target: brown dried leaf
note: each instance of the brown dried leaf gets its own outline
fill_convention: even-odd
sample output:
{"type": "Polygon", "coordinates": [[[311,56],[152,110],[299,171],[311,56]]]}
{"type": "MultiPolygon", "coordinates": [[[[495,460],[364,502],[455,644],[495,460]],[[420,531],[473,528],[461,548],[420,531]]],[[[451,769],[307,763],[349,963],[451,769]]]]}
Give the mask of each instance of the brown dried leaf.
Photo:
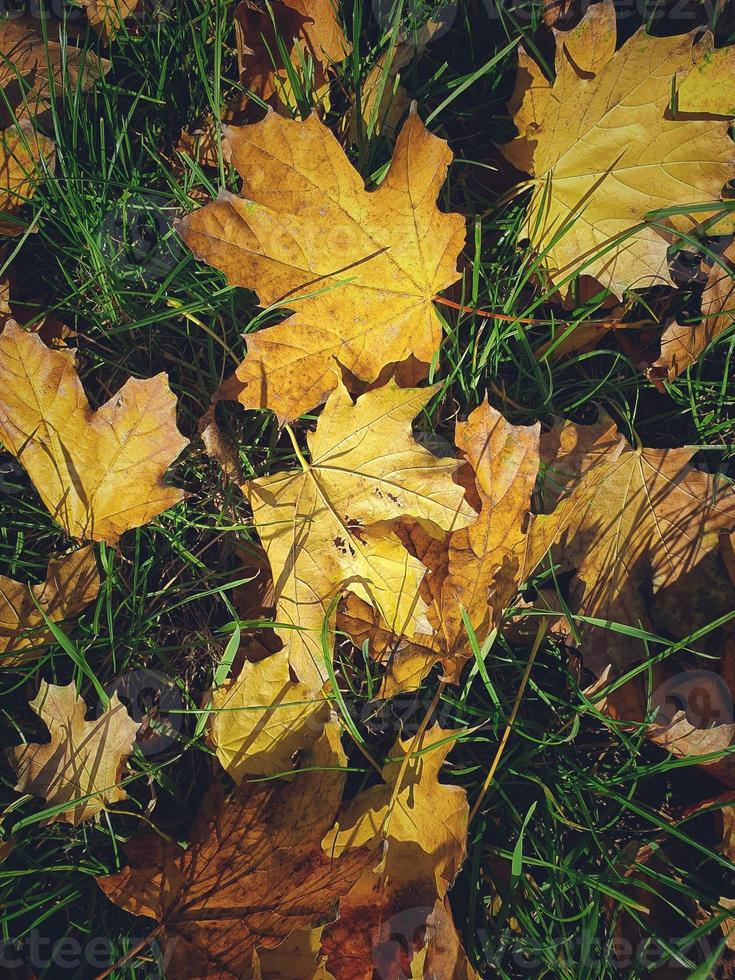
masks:
{"type": "Polygon", "coordinates": [[[694,325],[682,325],[677,322],[670,323],[664,330],[661,337],[661,353],[650,369],[653,377],[659,372],[670,379],[679,376],[691,365],[695,363],[712,342],[735,323],[735,243],[731,242],[722,255],[722,262],[715,263],[711,268],[702,298],[702,322],[694,325]]]}
{"type": "Polygon", "coordinates": [[[40,33],[38,20],[27,15],[17,18],[0,20],[0,87],[4,96],[0,110],[0,122],[6,127],[15,119],[37,118],[50,110],[53,99],[59,96],[64,86],[85,91],[91,89],[110,69],[111,63],[90,52],[59,43],[58,31],[54,32],[52,19],[47,19],[47,39],[40,33]]]}
{"type": "Polygon", "coordinates": [[[375,860],[374,850],[359,846],[338,860],[326,854],[320,843],[332,825],[343,792],[345,760],[336,725],[331,723],[304,761],[304,770],[284,779],[242,784],[227,798],[218,783],[209,791],[189,833],[187,849],[154,835],[133,840],[126,847],[131,864],[117,874],[97,880],[110,900],[135,915],[148,915],[162,924],[163,955],[167,974],[180,980],[197,980],[205,976],[214,980],[235,980],[247,975],[256,949],[272,950],[296,930],[308,929],[334,921],[339,900],[375,860]]]}
{"type": "Polygon", "coordinates": [[[275,105],[292,103],[291,88],[286,69],[280,62],[280,53],[277,36],[281,37],[290,53],[291,65],[298,75],[303,78],[303,66],[310,60],[314,67],[314,89],[318,96],[324,93],[330,67],[346,58],[351,51],[351,46],[344,33],[337,17],[337,4],[326,0],[276,0],[268,5],[259,0],[244,0],[235,9],[235,27],[240,83],[245,90],[255,93],[260,99],[275,105]]]}

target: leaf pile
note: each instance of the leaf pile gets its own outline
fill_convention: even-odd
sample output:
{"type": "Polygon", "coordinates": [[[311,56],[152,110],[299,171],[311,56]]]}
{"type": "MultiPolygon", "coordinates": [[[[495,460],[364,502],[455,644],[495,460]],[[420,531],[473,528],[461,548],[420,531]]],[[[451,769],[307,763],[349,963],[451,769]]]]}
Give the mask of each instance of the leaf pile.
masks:
{"type": "MultiPolygon", "coordinates": [[[[234,11],[240,103],[226,106],[221,155],[201,155],[197,167],[225,164],[241,184],[183,215],[177,226],[198,271],[255,294],[266,325],[246,332],[244,356],[221,360],[217,390],[182,392],[171,360],[125,380],[103,367],[88,386],[89,358],[111,338],[68,334],[53,341],[15,320],[10,286],[0,339],[0,444],[18,464],[64,547],[51,555],[43,584],[0,575],[0,646],[5,671],[40,659],[43,675],[58,680],[57,644],[74,663],[68,685],[39,678],[30,708],[49,731],[47,741],[22,741],[7,752],[19,792],[44,800],[49,822],[118,821],[126,784],[145,774],[145,729],[115,692],[109,697],[64,630],[79,616],[92,632],[110,612],[110,569],[141,548],[139,529],[159,525],[194,562],[217,560],[177,533],[197,491],[182,474],[182,455],[200,470],[219,460],[221,475],[223,561],[247,542],[251,563],[232,602],[215,586],[203,598],[226,602],[232,639],[208,666],[203,699],[179,679],[210,781],[183,840],[157,831],[129,836],[115,874],[94,874],[105,897],[128,913],[148,918],[169,976],[180,978],[475,978],[451,892],[467,856],[471,828],[506,744],[480,710],[474,729],[440,724],[435,711],[441,693],[453,698],[477,670],[493,692],[491,649],[526,604],[538,629],[519,700],[543,638],[570,659],[569,683],[591,715],[646,740],[719,785],[687,814],[720,813],[718,852],[732,861],[735,720],[696,724],[684,701],[650,700],[656,683],[672,691],[708,642],[721,645],[718,677],[735,682],[732,637],[727,628],[735,596],[735,496],[732,483],[699,468],[695,446],[644,445],[627,415],[512,422],[523,414],[486,369],[481,391],[453,400],[446,305],[466,313],[466,292],[440,293],[473,278],[465,214],[443,207],[454,153],[422,120],[416,103],[384,101],[384,88],[430,44],[435,25],[376,64],[346,126],[327,125],[337,69],[353,53],[337,9],[325,0],[244,0],[234,11]],[[365,670],[373,705],[439,684],[415,733],[383,747],[380,763],[352,711],[365,670]],[[270,449],[229,444],[217,423],[231,409],[274,429],[270,449]],[[470,810],[458,748],[482,730],[486,785],[470,810]],[[391,156],[365,180],[350,149],[367,125],[372,134],[395,141],[391,156]],[[525,587],[543,565],[555,586],[546,604],[525,587]],[[304,87],[312,89],[321,110],[290,117],[304,87]],[[180,423],[193,401],[200,416],[198,428],[180,423]],[[355,759],[371,768],[358,788],[355,759]]],[[[653,357],[631,346],[650,396],[687,374],[733,326],[735,252],[726,186],[734,177],[735,47],[715,48],[711,34],[655,36],[642,29],[618,44],[615,7],[603,0],[568,27],[569,3],[545,11],[547,50],[553,45],[553,75],[522,47],[508,109],[518,135],[500,147],[527,198],[522,238],[534,263],[533,289],[568,331],[563,348],[532,351],[551,372],[566,352],[590,349],[642,309],[659,346],[653,357]],[[671,249],[715,230],[724,238],[703,262],[699,318],[684,315],[671,249]],[[602,296],[603,329],[570,316],[586,296],[602,296]]],[[[44,130],[59,98],[103,85],[109,61],[39,33],[24,17],[0,23],[7,115],[1,135],[3,232],[15,236],[53,169],[53,143],[44,130]]],[[[135,4],[83,0],[90,24],[107,42],[127,32],[135,4]]],[[[634,836],[620,856],[633,895],[663,856],[634,836]]],[[[511,862],[514,887],[530,887],[523,875],[522,832],[511,862]]],[[[732,949],[733,916],[717,921],[732,949]]],[[[624,937],[632,924],[623,916],[613,927],[624,937]]],[[[156,586],[164,599],[177,576],[156,586]]],[[[509,737],[518,704],[506,711],[509,737]]]]}

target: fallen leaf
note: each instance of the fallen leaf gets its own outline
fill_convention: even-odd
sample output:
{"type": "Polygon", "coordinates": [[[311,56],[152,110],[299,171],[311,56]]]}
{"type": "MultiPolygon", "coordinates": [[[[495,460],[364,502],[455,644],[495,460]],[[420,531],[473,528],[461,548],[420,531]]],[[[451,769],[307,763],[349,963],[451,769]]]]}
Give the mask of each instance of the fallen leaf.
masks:
{"type": "Polygon", "coordinates": [[[122,29],[125,19],[133,13],[138,5],[139,0],[78,0],[86,11],[89,22],[93,29],[102,36],[105,40],[109,41],[122,29]]]}
{"type": "Polygon", "coordinates": [[[284,640],[290,647],[290,663],[298,679],[313,691],[319,690],[328,676],[320,638],[324,622],[339,591],[350,590],[381,611],[384,621],[393,627],[397,622],[413,631],[428,630],[417,593],[425,567],[405,551],[394,531],[383,523],[409,515],[444,530],[464,526],[476,515],[463,500],[463,491],[451,479],[459,461],[436,457],[413,440],[410,421],[427,404],[435,389],[402,389],[391,383],[363,394],[355,404],[342,384],[331,393],[314,432],[307,435],[311,463],[303,461],[302,468],[250,481],[241,488],[253,508],[255,526],[266,549],[273,573],[279,624],[293,624],[284,640]]]}
{"type": "Polygon", "coordinates": [[[321,732],[329,716],[329,701],[315,698],[306,685],[293,681],[290,676],[287,649],[255,662],[246,661],[239,675],[213,692],[210,736],[220,763],[237,784],[248,775],[275,775],[291,770],[295,753],[310,748],[321,732]]]}
{"type": "Polygon", "coordinates": [[[352,50],[337,17],[338,5],[330,0],[277,0],[267,5],[260,0],[243,0],[235,10],[236,41],[240,84],[244,89],[277,106],[294,102],[288,72],[282,63],[278,37],[282,39],[289,53],[292,70],[304,81],[304,67],[311,61],[313,74],[313,88],[318,98],[323,97],[327,86],[329,69],[346,58],[352,50]]]}
{"type": "Polygon", "coordinates": [[[376,61],[368,73],[361,87],[359,103],[353,105],[350,114],[350,136],[353,141],[358,141],[361,125],[369,136],[381,133],[392,137],[396,132],[399,122],[410,108],[411,100],[406,91],[399,83],[401,71],[410,64],[419,60],[436,32],[441,26],[440,22],[428,21],[410,35],[410,40],[400,42],[390,46],[376,61]]]}
{"type": "Polygon", "coordinates": [[[314,115],[302,123],[284,119],[273,112],[256,125],[227,128],[225,140],[229,155],[244,181],[240,197],[224,192],[218,200],[182,219],[181,236],[199,257],[224,272],[229,283],[256,289],[262,306],[280,303],[296,311],[284,321],[248,336],[248,354],[230,384],[225,384],[217,397],[237,397],[248,408],[272,408],[281,421],[293,419],[323,402],[337,384],[338,363],[363,381],[374,381],[386,364],[403,361],[412,355],[428,365],[438,349],[442,326],[433,306],[433,297],[457,279],[456,262],[464,240],[464,221],[459,215],[441,213],[434,203],[452,156],[444,142],[429,134],[414,111],[400,132],[389,171],[378,189],[369,193],[333,135],[314,115]]]}
{"type": "Polygon", "coordinates": [[[420,596],[426,604],[434,636],[407,641],[400,636],[390,643],[390,629],[374,621],[371,630],[366,609],[351,599],[339,624],[357,641],[371,640],[372,655],[388,667],[381,693],[382,697],[416,688],[433,664],[441,660],[446,681],[457,683],[464,664],[472,654],[461,609],[466,615],[481,642],[495,626],[523,583],[607,477],[608,468],[623,449],[620,437],[613,431],[607,431],[603,451],[570,484],[568,494],[555,501],[556,507],[548,514],[532,514],[532,497],[540,467],[540,425],[525,427],[512,425],[486,401],[457,427],[456,442],[473,471],[481,505],[480,515],[470,526],[452,531],[446,543],[433,540],[419,524],[404,525],[399,533],[408,550],[430,570],[420,584],[420,596]]]}
{"type": "Polygon", "coordinates": [[[580,76],[594,76],[600,72],[615,54],[617,36],[616,9],[612,0],[604,0],[589,6],[584,16],[576,26],[570,29],[552,28],[556,42],[556,65],[558,70],[565,54],[569,59],[580,76]]]}
{"type": "MultiPolygon", "coordinates": [[[[641,28],[600,69],[599,64],[612,47],[602,28],[612,31],[614,22],[594,5],[586,13],[584,24],[596,17],[595,44],[588,46],[596,73],[576,67],[563,32],[558,32],[557,76],[550,92],[544,94],[539,82],[525,86],[529,94],[517,111],[520,115],[519,138],[501,148],[510,162],[532,174],[535,186],[523,229],[554,283],[562,287],[574,273],[585,272],[619,296],[629,287],[638,288],[659,284],[672,284],[666,253],[674,230],[691,230],[696,224],[696,216],[683,214],[648,223],[645,216],[654,209],[720,202],[723,188],[735,175],[735,148],[728,134],[729,122],[704,116],[672,117],[669,107],[674,83],[685,78],[694,66],[693,34],[674,37],[652,37],[641,28]]],[[[582,24],[570,34],[570,47],[589,69],[591,63],[576,40],[585,35],[582,24]]]]}
{"type": "Polygon", "coordinates": [[[218,783],[208,792],[189,832],[187,849],[154,835],[135,839],[125,847],[131,864],[116,875],[96,879],[109,899],[132,914],[152,917],[163,926],[161,938],[167,975],[187,980],[245,977],[256,950],[272,950],[294,932],[333,922],[339,901],[375,858],[370,848],[360,847],[336,860],[323,851],[320,843],[333,824],[344,786],[346,760],[340,745],[337,725],[331,722],[304,761],[304,770],[289,777],[258,783],[243,783],[227,798],[218,783]]]}
{"type": "Polygon", "coordinates": [[[45,39],[38,27],[38,21],[29,15],[16,18],[0,20],[0,86],[4,97],[0,115],[2,125],[7,126],[15,119],[37,118],[49,112],[53,99],[59,96],[63,89],[87,91],[97,83],[111,67],[111,63],[91,52],[60,43],[58,29],[54,30],[54,22],[48,18],[46,22],[47,35],[45,39]]]}
{"type": "Polygon", "coordinates": [[[0,131],[0,234],[16,235],[25,229],[24,223],[19,219],[6,218],[1,215],[15,216],[34,194],[43,173],[44,163],[51,170],[54,160],[54,145],[52,141],[33,131],[27,121],[0,131]]]}
{"type": "Polygon", "coordinates": [[[735,44],[713,50],[710,32],[700,45],[700,52],[695,52],[695,66],[685,77],[677,92],[677,112],[682,113],[706,113],[731,117],[735,117],[735,44]]]}
{"type": "Polygon", "coordinates": [[[57,623],[73,617],[97,597],[100,583],[93,547],[88,546],[64,556],[50,559],[45,582],[39,585],[30,586],[0,575],[0,662],[7,667],[23,663],[40,653],[41,648],[53,640],[53,635],[46,625],[45,617],[57,623]]]}
{"type": "Polygon", "coordinates": [[[721,263],[717,262],[712,266],[702,298],[702,322],[692,325],[682,325],[675,321],[665,328],[661,337],[661,352],[659,357],[651,366],[649,375],[655,378],[660,374],[671,379],[677,377],[698,360],[712,342],[735,323],[735,243],[730,243],[723,253],[721,263]]]}
{"type": "Polygon", "coordinates": [[[73,351],[48,349],[37,335],[27,332],[10,320],[0,336],[0,441],[24,466],[48,510],[71,537],[102,540],[115,547],[122,532],[143,525],[184,498],[183,492],[163,484],[165,470],[188,444],[175,426],[175,399],[163,373],[149,380],[130,380],[102,407],[92,412],[75,370],[73,351]]]}
{"type": "MultiPolygon", "coordinates": [[[[384,782],[361,792],[339,817],[337,827],[326,836],[322,847],[336,859],[356,848],[384,843],[385,853],[373,869],[362,876],[341,902],[339,920],[324,930],[322,948],[327,955],[327,966],[337,980],[372,980],[373,976],[394,977],[410,975],[410,960],[433,939],[427,923],[437,903],[443,904],[466,855],[468,807],[464,788],[439,783],[439,774],[457,734],[434,725],[414,746],[411,739],[397,741],[382,772],[384,782]],[[406,756],[413,753],[405,767],[406,756]]],[[[445,971],[434,976],[462,977],[453,964],[446,964],[445,971]]],[[[458,942],[457,958],[464,955],[458,942]]]]}
{"type": "MultiPolygon", "coordinates": [[[[730,487],[718,486],[712,477],[688,465],[695,449],[634,449],[627,446],[606,474],[603,489],[580,508],[562,538],[558,551],[565,567],[576,570],[570,588],[569,609],[606,622],[644,629],[652,629],[644,595],[648,589],[654,597],[694,570],[718,544],[719,533],[735,527],[735,496],[730,487]]],[[[584,466],[589,466],[604,448],[610,426],[579,426],[569,421],[542,439],[542,455],[557,486],[567,486],[584,466]]],[[[580,622],[578,627],[586,664],[597,677],[612,663],[619,670],[632,662],[639,647],[627,635],[580,622]]]]}
{"type": "Polygon", "coordinates": [[[65,686],[51,685],[42,680],[37,697],[29,704],[49,728],[51,740],[44,744],[31,743],[17,746],[8,750],[8,757],[18,776],[17,791],[44,798],[49,807],[69,804],[63,810],[50,818],[49,822],[60,821],[77,824],[94,816],[109,805],[125,799],[127,795],[120,785],[122,767],[133,750],[138,724],[130,718],[126,708],[114,694],[103,714],[93,721],[86,721],[87,705],[77,693],[74,681],[65,686]]]}
{"type": "Polygon", "coordinates": [[[198,421],[197,429],[206,454],[219,465],[225,477],[234,482],[240,482],[243,477],[237,447],[222,429],[217,421],[215,413],[215,406],[212,405],[204,415],[198,421]]]}

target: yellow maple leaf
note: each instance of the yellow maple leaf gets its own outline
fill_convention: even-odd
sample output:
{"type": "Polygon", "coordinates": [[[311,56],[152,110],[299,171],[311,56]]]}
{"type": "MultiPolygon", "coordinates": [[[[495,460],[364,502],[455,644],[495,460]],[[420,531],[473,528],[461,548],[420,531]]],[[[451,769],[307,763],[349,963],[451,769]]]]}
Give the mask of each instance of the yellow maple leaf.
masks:
{"type": "Polygon", "coordinates": [[[464,218],[440,212],[435,203],[452,156],[445,143],[427,132],[414,110],[400,132],[390,168],[378,189],[369,193],[332,133],[313,115],[303,123],[284,119],[272,112],[259,124],[226,129],[226,145],[232,162],[244,179],[240,197],[224,192],[218,200],[187,216],[181,223],[181,236],[199,257],[223,271],[231,284],[256,289],[262,306],[278,303],[295,311],[283,322],[248,336],[248,354],[237,371],[235,383],[225,386],[221,397],[237,396],[247,408],[272,408],[280,420],[290,420],[320,404],[336,386],[338,362],[362,381],[374,381],[386,364],[403,361],[412,355],[426,365],[435,357],[441,338],[441,324],[433,306],[433,297],[457,279],[456,262],[464,240],[464,218]]]}
{"type": "Polygon", "coordinates": [[[242,488],[253,509],[255,525],[266,550],[274,576],[278,623],[294,625],[285,638],[290,650],[290,662],[299,680],[315,691],[328,676],[321,644],[321,629],[335,597],[343,590],[351,591],[380,610],[386,622],[411,624],[418,632],[424,624],[423,609],[416,592],[425,567],[406,552],[387,522],[404,517],[414,517],[444,530],[467,525],[476,514],[463,500],[463,490],[451,480],[458,461],[437,458],[414,441],[410,423],[431,397],[435,389],[402,389],[393,382],[364,394],[354,403],[341,382],[329,397],[314,432],[307,435],[311,461],[302,460],[302,469],[278,473],[246,483],[242,488]]]}
{"type": "Polygon", "coordinates": [[[125,19],[133,13],[138,5],[139,0],[80,0],[81,5],[85,8],[89,22],[93,29],[105,39],[109,41],[120,31],[123,26],[125,19]]]}
{"type": "Polygon", "coordinates": [[[50,559],[45,580],[41,585],[30,586],[0,575],[0,665],[11,666],[23,662],[38,653],[41,647],[51,641],[52,634],[45,624],[45,617],[57,623],[77,614],[97,596],[100,582],[93,549],[90,545],[65,556],[50,559]]]}
{"type": "Polygon", "coordinates": [[[76,823],[96,815],[108,804],[123,800],[128,796],[119,784],[122,767],[132,751],[139,724],[131,719],[125,707],[114,694],[104,712],[94,721],[85,720],[87,705],[77,693],[74,681],[65,686],[51,685],[42,680],[38,694],[30,705],[47,725],[52,739],[46,744],[31,743],[14,747],[8,751],[8,756],[18,775],[17,791],[43,797],[51,807],[69,804],[49,820],[76,823]]]}
{"type": "Polygon", "coordinates": [[[23,464],[48,510],[71,537],[102,540],[115,547],[122,532],[142,525],[184,498],[182,491],[164,485],[163,473],[188,443],[175,426],[175,399],[163,373],[147,380],[129,380],[104,406],[92,412],[74,367],[74,352],[48,349],[39,338],[10,320],[0,336],[0,441],[23,464]]]}
{"type": "Polygon", "coordinates": [[[580,44],[577,32],[567,48],[564,32],[558,32],[557,80],[546,91],[538,75],[528,71],[527,99],[517,89],[514,104],[521,136],[501,149],[510,161],[531,173],[535,182],[524,230],[556,285],[563,285],[575,272],[586,272],[619,296],[626,289],[672,283],[666,260],[673,231],[694,228],[697,216],[682,214],[647,221],[649,211],[698,204],[711,207],[721,201],[722,189],[735,174],[735,148],[728,134],[729,121],[693,115],[678,118],[669,110],[673,90],[695,65],[694,34],[663,38],[648,36],[642,28],[616,52],[603,32],[614,32],[614,18],[601,18],[593,5],[586,18],[596,17],[593,44],[580,44]]]}
{"type": "Polygon", "coordinates": [[[50,140],[34,131],[27,120],[0,131],[0,233],[8,235],[18,235],[23,229],[23,223],[19,220],[2,217],[2,212],[6,215],[15,215],[34,194],[45,165],[52,169],[54,158],[54,143],[50,140]]]}
{"type": "MultiPolygon", "coordinates": [[[[383,783],[361,792],[338,817],[337,825],[322,841],[325,852],[336,859],[353,849],[385,843],[384,853],[371,871],[363,875],[341,901],[339,921],[324,931],[322,942],[327,968],[339,980],[369,980],[374,976],[406,975],[410,962],[428,940],[430,958],[438,954],[432,947],[432,929],[424,930],[431,919],[447,915],[446,896],[465,858],[468,814],[465,789],[439,782],[439,774],[458,734],[435,725],[414,744],[412,739],[397,740],[382,771],[383,783]]],[[[444,971],[428,975],[452,977],[474,976],[457,939],[451,964],[444,958],[444,971]]],[[[450,912],[437,931],[445,944],[448,932],[456,934],[450,912]]]]}
{"type": "MultiPolygon", "coordinates": [[[[598,620],[645,629],[652,629],[644,593],[648,590],[655,597],[693,573],[711,551],[717,548],[721,533],[735,529],[735,496],[729,486],[717,485],[711,476],[688,465],[695,451],[691,448],[661,449],[626,447],[606,473],[602,492],[591,496],[566,529],[558,548],[565,567],[576,569],[569,595],[570,610],[598,620]]],[[[609,437],[609,425],[580,426],[567,421],[542,439],[542,455],[549,468],[549,477],[564,486],[577,479],[580,470],[589,466],[609,437]]],[[[612,664],[617,672],[626,669],[640,650],[626,635],[581,622],[578,627],[587,665],[598,677],[612,664]]]]}
{"type": "Polygon", "coordinates": [[[329,702],[323,699],[315,699],[307,686],[290,678],[288,654],[285,649],[255,662],[246,662],[238,676],[213,692],[210,737],[221,764],[238,784],[247,775],[276,775],[291,770],[295,752],[309,748],[320,734],[329,716],[329,702]]]}

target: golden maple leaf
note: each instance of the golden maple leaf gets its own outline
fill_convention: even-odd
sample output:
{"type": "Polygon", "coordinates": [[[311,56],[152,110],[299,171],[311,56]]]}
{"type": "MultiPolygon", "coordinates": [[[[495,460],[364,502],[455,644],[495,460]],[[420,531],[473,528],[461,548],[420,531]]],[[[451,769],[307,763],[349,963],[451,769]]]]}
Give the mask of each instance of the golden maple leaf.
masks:
{"type": "MultiPolygon", "coordinates": [[[[576,569],[569,596],[570,610],[598,620],[651,630],[651,622],[643,591],[650,590],[654,598],[696,570],[708,554],[717,548],[721,532],[735,529],[735,495],[731,487],[716,483],[711,476],[688,465],[695,449],[626,448],[606,472],[602,492],[592,496],[577,512],[562,537],[558,550],[565,567],[576,569]]],[[[609,436],[609,425],[580,426],[567,421],[542,439],[542,456],[559,486],[569,485],[603,448],[609,436]]],[[[586,664],[599,677],[611,664],[618,672],[635,659],[637,648],[629,636],[582,623],[578,624],[586,664]]]]}
{"type": "MultiPolygon", "coordinates": [[[[324,838],[323,848],[336,859],[356,847],[375,846],[385,840],[385,853],[371,871],[363,875],[341,901],[339,922],[325,929],[322,940],[328,970],[339,980],[370,980],[376,973],[381,976],[410,975],[410,961],[428,939],[431,958],[439,953],[431,950],[432,930],[425,932],[428,920],[445,914],[445,899],[466,855],[468,805],[464,788],[439,783],[439,774],[457,734],[434,725],[414,745],[412,739],[397,740],[382,771],[383,783],[361,792],[339,816],[336,828],[324,838]]],[[[427,972],[425,976],[462,977],[461,966],[466,960],[457,940],[455,962],[445,964],[443,972],[427,972]]],[[[441,923],[440,933],[455,932],[450,913],[448,922],[441,923]]]]}
{"type": "Polygon", "coordinates": [[[614,17],[599,13],[600,4],[591,6],[584,23],[573,32],[557,32],[556,80],[552,85],[522,60],[523,77],[512,101],[521,135],[501,149],[511,162],[533,174],[534,188],[524,230],[555,283],[562,286],[575,272],[586,272],[619,296],[625,289],[672,283],[666,258],[672,231],[691,229],[696,223],[694,216],[683,214],[653,221],[645,219],[649,212],[672,207],[720,202],[723,188],[735,174],[735,147],[728,135],[729,121],[693,114],[678,118],[668,109],[675,85],[686,77],[695,64],[694,35],[658,38],[639,30],[616,53],[608,35],[615,30],[614,17]]]}
{"type": "Polygon", "coordinates": [[[236,396],[248,408],[272,408],[280,420],[293,419],[320,404],[336,386],[338,363],[362,381],[374,381],[387,364],[406,360],[411,354],[426,365],[435,357],[441,338],[441,324],[433,306],[433,296],[457,279],[456,262],[464,240],[464,218],[440,212],[435,202],[452,156],[445,143],[428,132],[414,111],[400,132],[390,168],[378,189],[369,193],[333,135],[314,115],[300,123],[272,113],[256,125],[227,128],[226,143],[232,162],[244,179],[240,197],[224,192],[218,200],[182,219],[181,236],[199,257],[223,271],[231,284],[256,289],[262,306],[278,303],[295,311],[283,322],[248,336],[248,352],[231,385],[225,385],[220,397],[236,396]]]}
{"type": "Polygon", "coordinates": [[[239,675],[213,692],[210,737],[221,764],[238,784],[247,775],[277,775],[291,769],[296,751],[310,749],[329,717],[329,702],[324,699],[315,699],[307,686],[290,678],[287,651],[280,651],[254,662],[246,661],[239,675]]]}
{"type": "Polygon", "coordinates": [[[49,562],[45,582],[39,585],[30,586],[0,575],[0,665],[9,666],[24,662],[38,653],[41,647],[51,641],[53,635],[46,625],[45,617],[55,622],[60,622],[78,613],[97,596],[100,582],[93,548],[88,546],[61,557],[53,558],[49,562]]]}
{"type": "Polygon", "coordinates": [[[426,604],[433,634],[407,641],[385,626],[356,596],[348,596],[338,623],[356,642],[371,641],[371,655],[388,666],[381,690],[382,697],[416,688],[436,661],[442,660],[445,679],[456,683],[467,658],[472,655],[462,610],[481,640],[499,623],[503,612],[554,542],[558,540],[582,507],[608,477],[607,467],[622,450],[622,440],[613,430],[608,432],[602,450],[550,514],[532,514],[531,500],[540,467],[540,426],[514,426],[486,401],[471,413],[467,421],[457,425],[456,443],[471,466],[481,507],[479,516],[470,526],[453,531],[444,542],[431,538],[419,524],[407,524],[398,532],[407,548],[430,570],[420,585],[420,594],[426,604]]]}
{"type": "Polygon", "coordinates": [[[61,821],[76,824],[97,814],[108,804],[126,799],[127,795],[119,784],[123,765],[133,750],[138,724],[130,718],[125,707],[114,694],[104,712],[94,721],[85,720],[87,705],[77,693],[74,681],[65,686],[54,686],[42,680],[37,697],[29,704],[50,729],[51,741],[45,744],[34,743],[17,746],[8,750],[8,757],[18,776],[17,791],[43,797],[50,807],[69,805],[50,818],[50,822],[61,821]]]}
{"type": "Polygon", "coordinates": [[[104,406],[92,412],[74,367],[74,352],[48,349],[38,336],[9,321],[0,337],[0,441],[23,464],[48,510],[71,537],[102,540],[115,547],[122,532],[142,525],[183,499],[183,492],[162,483],[165,470],[188,444],[175,426],[175,399],[163,374],[147,380],[129,380],[104,406]]]}
{"type": "Polygon", "coordinates": [[[275,474],[248,482],[242,488],[253,509],[255,525],[268,555],[274,579],[278,622],[295,627],[281,633],[289,648],[289,659],[298,679],[315,692],[328,676],[321,644],[321,630],[340,590],[352,591],[379,610],[387,623],[411,624],[409,630],[429,632],[417,588],[426,568],[405,550],[395,533],[384,522],[411,516],[443,530],[466,526],[476,515],[463,499],[463,490],[451,480],[458,460],[437,458],[413,440],[410,422],[429,400],[435,389],[402,389],[392,382],[363,394],[355,404],[341,382],[331,394],[313,433],[307,435],[311,461],[302,460],[302,469],[275,474]]]}
{"type": "Polygon", "coordinates": [[[226,799],[218,783],[210,789],[192,826],[187,849],[153,835],[132,840],[126,848],[131,864],[120,872],[97,880],[107,897],[132,914],[150,916],[163,925],[162,939],[167,975],[185,980],[253,976],[250,967],[257,950],[273,950],[296,929],[306,930],[333,920],[339,899],[376,858],[372,848],[357,848],[337,861],[322,850],[321,841],[332,825],[344,788],[346,758],[339,743],[338,726],[330,722],[310,753],[305,753],[303,769],[284,779],[242,784],[226,799]]]}

